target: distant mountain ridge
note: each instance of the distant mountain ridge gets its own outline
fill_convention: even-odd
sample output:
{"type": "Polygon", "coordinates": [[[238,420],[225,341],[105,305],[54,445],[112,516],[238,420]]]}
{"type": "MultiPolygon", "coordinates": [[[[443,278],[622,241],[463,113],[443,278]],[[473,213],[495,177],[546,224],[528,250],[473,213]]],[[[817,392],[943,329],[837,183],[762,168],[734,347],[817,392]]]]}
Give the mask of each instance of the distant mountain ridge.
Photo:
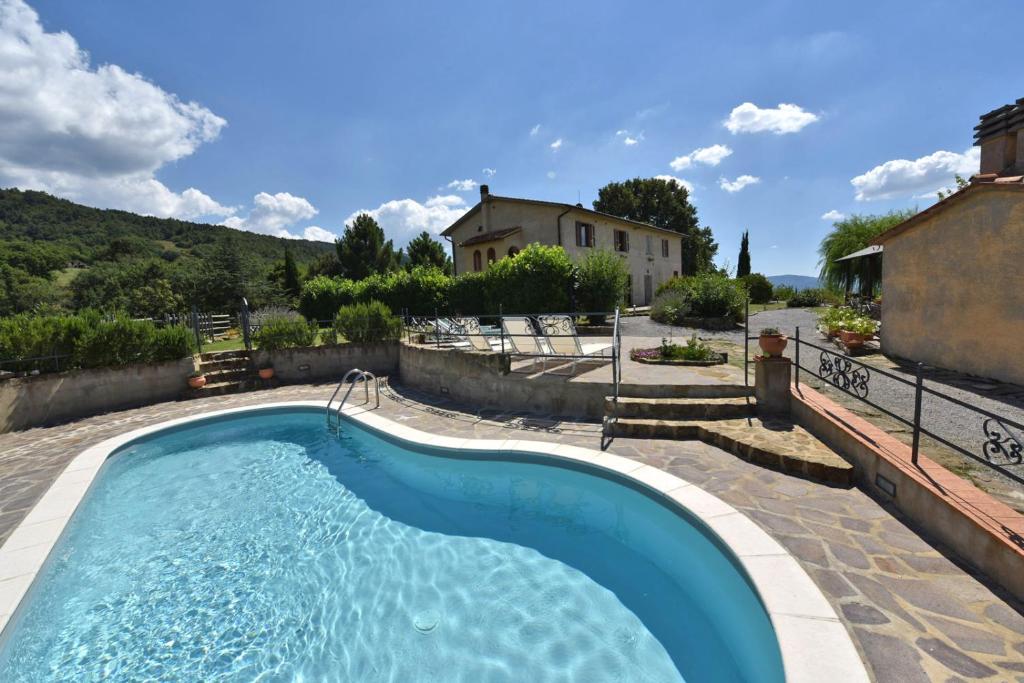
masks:
{"type": "Polygon", "coordinates": [[[782,275],[768,276],[767,279],[775,286],[783,285],[792,287],[798,291],[806,289],[819,288],[823,286],[819,278],[812,276],[786,274],[782,275]]]}

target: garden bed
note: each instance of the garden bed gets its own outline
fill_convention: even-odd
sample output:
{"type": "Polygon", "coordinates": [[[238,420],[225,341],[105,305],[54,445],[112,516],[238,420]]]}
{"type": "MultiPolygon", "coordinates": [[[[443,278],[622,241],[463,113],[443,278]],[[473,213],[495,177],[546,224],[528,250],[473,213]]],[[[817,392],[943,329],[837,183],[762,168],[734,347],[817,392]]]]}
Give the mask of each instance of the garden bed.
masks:
{"type": "MultiPolygon", "coordinates": [[[[679,360],[655,358],[647,358],[640,356],[634,358],[631,351],[631,360],[642,364],[655,365],[689,366],[696,367],[705,367],[724,364],[728,363],[728,355],[724,352],[719,353],[720,360],[679,360]]],[[[658,349],[634,349],[634,351],[658,351],[658,349]]]]}

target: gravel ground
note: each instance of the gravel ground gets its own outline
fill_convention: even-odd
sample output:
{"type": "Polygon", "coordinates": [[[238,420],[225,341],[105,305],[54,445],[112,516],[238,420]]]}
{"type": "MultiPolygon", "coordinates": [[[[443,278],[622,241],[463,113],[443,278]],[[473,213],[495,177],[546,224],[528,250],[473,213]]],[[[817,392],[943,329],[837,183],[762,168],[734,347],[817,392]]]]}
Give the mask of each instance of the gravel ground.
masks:
{"type": "MultiPolygon", "coordinates": [[[[1024,387],[1003,384],[933,368],[925,368],[924,387],[955,398],[1024,425],[1024,387]]],[[[926,393],[922,402],[921,423],[924,429],[982,458],[987,440],[984,429],[986,416],[926,393]]],[[[907,420],[913,420],[914,387],[871,370],[879,368],[912,382],[915,378],[913,365],[899,364],[878,353],[858,358],[870,366],[869,392],[866,398],[876,405],[907,420]]],[[[921,448],[958,474],[966,477],[1018,509],[1024,510],[1024,485],[1002,476],[986,465],[971,459],[925,436],[921,448]]],[[[750,315],[751,334],[764,327],[776,327],[792,337],[798,325],[804,339],[829,349],[833,346],[815,331],[817,316],[813,309],[779,309],[750,315]]],[[[644,317],[624,319],[623,333],[633,336],[686,338],[696,332],[701,339],[728,342],[742,347],[746,330],[712,331],[663,325],[644,317]]],[[[909,441],[911,429],[886,416],[880,411],[831,387],[824,387],[830,395],[841,398],[843,404],[897,436],[909,441]]],[[[801,351],[802,380],[820,389],[825,382],[810,376],[819,370],[820,351],[804,346],[801,351]]],[[[1009,465],[1008,470],[1024,478],[1024,464],[1009,465]]],[[[1024,431],[1010,428],[1010,432],[1020,441],[1024,441],[1024,431]]],[[[757,353],[756,342],[751,342],[750,355],[757,353]]],[[[792,342],[787,354],[794,355],[792,342]]]]}

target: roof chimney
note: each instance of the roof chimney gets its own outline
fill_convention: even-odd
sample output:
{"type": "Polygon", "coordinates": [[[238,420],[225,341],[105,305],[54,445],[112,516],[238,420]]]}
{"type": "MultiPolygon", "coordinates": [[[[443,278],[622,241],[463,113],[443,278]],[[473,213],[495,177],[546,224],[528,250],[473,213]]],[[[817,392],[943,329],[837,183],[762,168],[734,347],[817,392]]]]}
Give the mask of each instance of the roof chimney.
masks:
{"type": "Polygon", "coordinates": [[[480,192],[480,198],[483,202],[489,195],[489,186],[486,184],[481,184],[479,188],[480,192]]]}
{"type": "Polygon", "coordinates": [[[1014,104],[1006,105],[981,116],[979,124],[975,128],[975,145],[981,146],[980,174],[995,174],[1004,175],[1024,172],[1024,134],[1019,134],[1024,128],[1024,98],[1020,98],[1014,104]]]}

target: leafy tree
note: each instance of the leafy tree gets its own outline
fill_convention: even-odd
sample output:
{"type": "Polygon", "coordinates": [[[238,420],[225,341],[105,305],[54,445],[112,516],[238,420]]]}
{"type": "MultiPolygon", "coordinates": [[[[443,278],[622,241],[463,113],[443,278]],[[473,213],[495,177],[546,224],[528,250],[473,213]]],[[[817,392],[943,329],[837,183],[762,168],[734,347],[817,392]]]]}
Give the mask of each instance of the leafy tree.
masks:
{"type": "Polygon", "coordinates": [[[751,273],[744,276],[736,278],[743,284],[746,289],[751,302],[757,304],[762,304],[767,303],[772,300],[774,287],[765,275],[758,273],[751,273]]]}
{"type": "Polygon", "coordinates": [[[688,190],[675,181],[655,178],[635,178],[621,182],[612,182],[598,190],[598,199],[593,202],[594,210],[669,229],[681,233],[683,237],[681,272],[688,275],[713,270],[712,259],[717,250],[710,228],[699,228],[696,208],[690,203],[688,190]]]}
{"type": "Polygon", "coordinates": [[[741,245],[737,264],[736,277],[741,278],[750,274],[751,270],[749,247],[749,231],[744,231],[741,240],[741,245]]]}
{"type": "Polygon", "coordinates": [[[432,238],[429,232],[424,231],[409,243],[406,252],[408,259],[405,267],[410,270],[417,266],[421,266],[438,268],[447,275],[452,275],[452,263],[442,243],[432,238]]]}
{"type": "Polygon", "coordinates": [[[311,262],[307,270],[306,276],[307,280],[320,276],[333,277],[340,277],[342,272],[341,267],[336,250],[319,255],[311,262]]]}
{"type": "Polygon", "coordinates": [[[833,229],[821,242],[818,249],[819,257],[820,279],[829,287],[835,289],[845,289],[849,278],[851,288],[854,282],[863,282],[869,279],[875,282],[879,282],[881,274],[870,270],[876,267],[873,262],[878,259],[857,259],[851,262],[836,262],[841,258],[869,246],[870,241],[882,233],[915,215],[915,210],[894,211],[881,215],[861,215],[855,214],[834,223],[833,229]]]}
{"type": "Polygon", "coordinates": [[[296,298],[299,296],[301,289],[300,277],[297,265],[290,249],[286,247],[284,257],[283,280],[283,287],[286,293],[291,297],[296,298]]]}
{"type": "Polygon", "coordinates": [[[78,273],[70,285],[73,305],[77,309],[91,308],[107,312],[123,311],[134,317],[160,317],[166,314],[177,313],[184,309],[184,301],[175,292],[163,261],[156,259],[112,263],[100,263],[78,273]]]}
{"type": "Polygon", "coordinates": [[[335,243],[342,276],[355,280],[360,280],[374,273],[386,273],[397,269],[401,253],[395,251],[391,240],[385,241],[383,231],[373,217],[365,213],[360,213],[351,224],[347,225],[342,237],[335,243]]]}

